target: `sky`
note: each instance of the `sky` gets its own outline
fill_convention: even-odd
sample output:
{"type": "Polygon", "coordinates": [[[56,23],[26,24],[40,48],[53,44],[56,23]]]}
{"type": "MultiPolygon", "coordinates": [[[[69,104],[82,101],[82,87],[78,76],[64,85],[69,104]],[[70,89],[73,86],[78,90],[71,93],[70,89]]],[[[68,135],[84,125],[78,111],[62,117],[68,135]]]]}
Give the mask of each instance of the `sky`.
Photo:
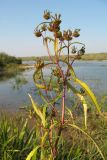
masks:
{"type": "Polygon", "coordinates": [[[42,43],[42,39],[41,38],[39,39],[34,36],[34,30],[37,25],[41,22],[43,21],[42,15],[43,15],[44,10],[48,9],[49,10],[54,14],[55,13],[61,13],[62,17],[62,30],[67,29],[71,29],[80,28],[81,30],[80,34],[82,35],[78,38],[78,41],[85,43],[86,47],[86,51],[87,53],[96,52],[107,52],[107,0],[0,0],[0,52],[5,52],[11,55],[18,56],[40,56],[47,55],[46,51],[42,43]]]}

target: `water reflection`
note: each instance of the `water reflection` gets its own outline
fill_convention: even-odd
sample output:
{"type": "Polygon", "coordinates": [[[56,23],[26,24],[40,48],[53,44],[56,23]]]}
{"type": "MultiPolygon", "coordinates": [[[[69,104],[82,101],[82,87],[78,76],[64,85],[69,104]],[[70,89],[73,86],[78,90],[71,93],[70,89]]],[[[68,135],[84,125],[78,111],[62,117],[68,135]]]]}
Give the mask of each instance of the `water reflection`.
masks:
{"type": "Polygon", "coordinates": [[[1,71],[0,72],[0,81],[5,82],[5,81],[9,81],[9,79],[13,79],[12,82],[10,82],[12,86],[13,89],[19,89],[28,82],[24,76],[23,75],[23,71],[24,73],[25,69],[13,68],[10,69],[6,71],[7,70],[1,71]]]}
{"type": "Polygon", "coordinates": [[[23,71],[25,71],[25,69],[21,69],[13,68],[12,69],[1,71],[0,72],[0,81],[5,81],[10,79],[18,75],[22,74],[23,71]]]}
{"type": "Polygon", "coordinates": [[[13,82],[10,84],[12,84],[12,88],[15,89],[19,90],[17,89],[19,89],[24,85],[28,83],[27,79],[22,75],[16,75],[14,78],[13,82]]]}

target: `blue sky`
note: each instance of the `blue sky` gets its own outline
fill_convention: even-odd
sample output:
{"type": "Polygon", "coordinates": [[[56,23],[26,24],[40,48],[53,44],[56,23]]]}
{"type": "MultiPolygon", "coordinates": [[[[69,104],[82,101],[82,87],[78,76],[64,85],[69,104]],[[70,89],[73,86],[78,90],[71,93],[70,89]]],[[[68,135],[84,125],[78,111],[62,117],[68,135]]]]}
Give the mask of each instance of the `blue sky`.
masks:
{"type": "Polygon", "coordinates": [[[3,51],[8,53],[9,54],[17,56],[31,56],[46,55],[46,52],[43,47],[41,39],[37,39],[33,34],[35,26],[43,20],[42,15],[43,15],[43,11],[47,9],[53,12],[61,13],[62,17],[62,30],[65,29],[72,28],[70,29],[80,28],[81,30],[81,36],[77,39],[80,41],[86,44],[86,52],[107,52],[107,0],[0,0],[0,52],[3,51]]]}

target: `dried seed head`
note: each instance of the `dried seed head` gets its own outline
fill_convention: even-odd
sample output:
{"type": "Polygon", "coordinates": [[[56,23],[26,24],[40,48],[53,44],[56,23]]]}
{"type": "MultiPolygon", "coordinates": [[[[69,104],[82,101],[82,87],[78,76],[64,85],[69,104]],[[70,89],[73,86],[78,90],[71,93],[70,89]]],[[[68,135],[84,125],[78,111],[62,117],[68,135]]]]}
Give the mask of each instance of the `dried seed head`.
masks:
{"type": "Polygon", "coordinates": [[[82,56],[83,54],[84,56],[85,51],[85,47],[83,47],[78,51],[78,55],[82,56]]]}
{"type": "Polygon", "coordinates": [[[51,32],[53,32],[53,24],[51,22],[48,27],[48,30],[51,32]]]}
{"type": "Polygon", "coordinates": [[[41,68],[44,66],[44,60],[43,62],[41,59],[37,60],[36,66],[35,64],[36,69],[40,69],[41,68]]]}
{"type": "Polygon", "coordinates": [[[61,21],[61,18],[60,20],[61,16],[60,14],[58,15],[59,14],[55,14],[53,23],[54,25],[54,26],[58,27],[60,25],[61,21]]]}
{"type": "Polygon", "coordinates": [[[60,27],[55,25],[54,22],[51,22],[49,25],[48,30],[51,32],[58,32],[60,29],[60,27]]]}
{"type": "Polygon", "coordinates": [[[61,77],[61,73],[59,69],[60,68],[55,68],[53,71],[53,75],[59,78],[61,77]]]}
{"type": "Polygon", "coordinates": [[[65,31],[63,32],[63,36],[64,40],[70,41],[71,39],[72,41],[72,31],[70,30],[65,31]]]}
{"type": "Polygon", "coordinates": [[[80,33],[80,29],[75,29],[72,35],[74,36],[72,37],[79,37],[80,35],[79,31],[80,33]]]}
{"type": "Polygon", "coordinates": [[[72,36],[72,31],[70,30],[68,30],[68,35],[71,36],[72,36]]]}
{"type": "Polygon", "coordinates": [[[44,10],[44,16],[43,14],[44,19],[46,19],[47,20],[51,18],[50,12],[46,10],[45,12],[44,10]]]}
{"type": "Polygon", "coordinates": [[[61,21],[62,20],[57,19],[52,23],[57,27],[60,25],[61,21]]]}
{"type": "Polygon", "coordinates": [[[47,29],[47,25],[45,24],[44,24],[41,26],[41,30],[44,31],[48,30],[47,29]]]}
{"type": "Polygon", "coordinates": [[[42,34],[40,30],[36,30],[34,33],[36,37],[41,37],[42,34]]]}
{"type": "Polygon", "coordinates": [[[76,47],[74,46],[73,45],[71,52],[73,54],[75,54],[77,51],[76,47]]]}

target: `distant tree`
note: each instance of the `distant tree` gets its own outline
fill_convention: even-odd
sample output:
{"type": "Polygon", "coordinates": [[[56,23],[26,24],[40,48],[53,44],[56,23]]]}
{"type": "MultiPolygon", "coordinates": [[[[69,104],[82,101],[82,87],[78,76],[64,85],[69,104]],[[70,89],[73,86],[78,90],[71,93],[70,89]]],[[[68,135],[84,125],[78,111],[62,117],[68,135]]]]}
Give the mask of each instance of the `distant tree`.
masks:
{"type": "Polygon", "coordinates": [[[19,58],[14,57],[16,56],[11,56],[3,52],[1,52],[0,55],[0,67],[3,67],[7,65],[8,64],[22,64],[22,60],[19,58]]]}

